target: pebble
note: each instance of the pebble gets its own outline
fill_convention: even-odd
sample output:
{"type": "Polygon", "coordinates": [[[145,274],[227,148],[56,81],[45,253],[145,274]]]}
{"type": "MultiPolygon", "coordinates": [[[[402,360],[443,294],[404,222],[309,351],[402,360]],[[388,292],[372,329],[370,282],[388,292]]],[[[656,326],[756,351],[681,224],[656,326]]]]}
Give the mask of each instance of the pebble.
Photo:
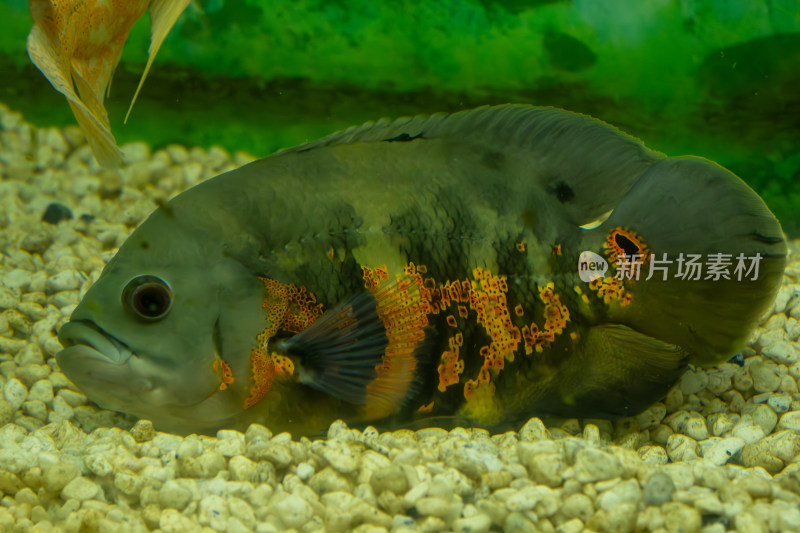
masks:
{"type": "Polygon", "coordinates": [[[519,437],[521,441],[534,441],[546,439],[548,438],[548,431],[542,421],[538,418],[531,418],[519,429],[519,437]]]}
{"type": "Polygon", "coordinates": [[[82,502],[86,500],[96,499],[102,495],[102,489],[93,481],[87,478],[80,476],[78,476],[65,485],[61,492],[61,497],[65,499],[75,499],[82,502]]]}
{"type": "Polygon", "coordinates": [[[17,379],[9,379],[3,386],[3,395],[6,401],[12,406],[14,410],[18,410],[23,404],[27,398],[28,392],[27,388],[17,379]]]}
{"type": "Polygon", "coordinates": [[[551,487],[559,487],[563,480],[563,473],[566,466],[564,457],[562,453],[536,453],[537,448],[530,443],[526,442],[520,442],[518,446],[518,451],[521,463],[526,466],[531,477],[535,481],[551,487]]]}
{"type": "Polygon", "coordinates": [[[415,507],[420,514],[426,516],[435,516],[444,519],[446,523],[457,516],[461,508],[461,503],[454,500],[448,500],[438,497],[424,497],[419,499],[415,503],[415,507]]]}
{"type": "Polygon", "coordinates": [[[666,406],[661,403],[657,403],[649,408],[639,415],[637,417],[637,421],[641,430],[645,430],[657,427],[665,417],[666,413],[666,406]]]}
{"type": "Polygon", "coordinates": [[[42,482],[45,489],[51,492],[59,492],[70,482],[78,476],[80,472],[79,468],[73,463],[64,463],[56,462],[56,463],[45,465],[42,469],[42,482]]]}
{"type": "Polygon", "coordinates": [[[612,488],[601,493],[597,499],[597,504],[600,509],[609,510],[621,504],[629,503],[637,507],[642,499],[642,490],[638,481],[632,479],[615,484],[612,488]]]}
{"type": "MultiPolygon", "coordinates": [[[[155,431],[152,422],[148,420],[138,420],[131,429],[130,432],[136,442],[146,442],[152,440],[155,434],[155,431]]],[[[60,394],[72,392],[67,390],[59,391],[59,396],[60,394]]]]}
{"type": "Polygon", "coordinates": [[[188,488],[181,481],[172,479],[165,482],[159,490],[159,502],[162,507],[179,510],[183,510],[192,499],[192,491],[188,488]]]}
{"type": "Polygon", "coordinates": [[[0,398],[0,426],[6,425],[14,419],[16,409],[9,402],[4,399],[0,398]]]}
{"type": "Polygon", "coordinates": [[[84,275],[74,270],[65,270],[57,273],[49,278],[46,285],[47,289],[53,292],[76,290],[81,287],[81,286],[86,279],[84,275]]]}
{"type": "Polygon", "coordinates": [[[183,533],[197,529],[194,521],[173,509],[166,509],[160,516],[158,522],[159,529],[165,533],[183,533]]]}
{"type": "Polygon", "coordinates": [[[14,269],[3,273],[0,283],[10,289],[17,289],[22,290],[28,287],[32,279],[32,275],[29,271],[21,269],[14,269]]]}
{"type": "Polygon", "coordinates": [[[790,365],[798,361],[798,350],[795,344],[782,340],[780,340],[763,348],[762,353],[767,357],[776,363],[786,365],[790,365]]]}
{"type": "Polygon", "coordinates": [[[210,495],[203,498],[200,502],[197,514],[199,524],[208,526],[217,531],[226,531],[228,523],[228,506],[226,500],[217,495],[210,495]]]}
{"type": "Polygon", "coordinates": [[[664,473],[658,472],[649,477],[649,478],[644,484],[642,492],[642,496],[643,500],[646,505],[660,506],[667,502],[671,501],[676,489],[674,482],[670,476],[664,473]]]}
{"type": "Polygon", "coordinates": [[[646,445],[639,448],[637,452],[644,463],[649,464],[665,464],[669,461],[669,457],[664,447],[656,445],[646,445]]]}
{"type": "Polygon", "coordinates": [[[776,428],[780,430],[786,429],[794,431],[800,433],[800,411],[791,411],[782,414],[776,428]]]}
{"type": "Polygon", "coordinates": [[[744,415],[730,432],[732,436],[739,437],[749,444],[754,443],[762,439],[766,434],[763,427],[757,424],[755,424],[751,416],[744,415]]]}
{"type": "Polygon", "coordinates": [[[399,495],[405,493],[409,487],[407,478],[402,468],[396,464],[391,466],[377,470],[372,474],[369,481],[375,493],[379,494],[387,490],[399,495]]]}
{"type": "Polygon", "coordinates": [[[752,419],[754,423],[762,428],[765,434],[771,433],[777,424],[778,418],[774,410],[768,405],[761,404],[752,412],[752,419]]]}
{"type": "Polygon", "coordinates": [[[150,147],[147,143],[141,142],[131,142],[122,146],[121,149],[125,160],[128,165],[147,160],[150,156],[150,147]]]}
{"type": "Polygon", "coordinates": [[[694,508],[678,502],[668,502],[663,505],[662,510],[664,521],[667,531],[679,531],[688,533],[695,532],[699,532],[702,526],[702,518],[699,512],[694,508]]]}
{"type": "Polygon", "coordinates": [[[759,360],[755,360],[749,367],[749,371],[752,378],[753,386],[756,392],[772,392],[776,391],[780,385],[781,380],[774,363],[759,360]]]}
{"type": "Polygon", "coordinates": [[[605,451],[593,448],[579,450],[576,456],[574,468],[575,476],[577,480],[583,483],[593,482],[617,477],[622,474],[622,467],[617,457],[612,454],[605,451]]]}
{"type": "Polygon", "coordinates": [[[467,533],[484,533],[488,532],[491,526],[491,518],[486,514],[480,513],[472,516],[456,519],[453,523],[452,530],[456,532],[467,533]]]}
{"type": "Polygon", "coordinates": [[[702,457],[707,461],[717,466],[721,466],[727,463],[736,454],[743,449],[746,444],[744,440],[738,437],[723,438],[714,437],[698,443],[702,451],[702,457]]]}
{"type": "Polygon", "coordinates": [[[296,495],[289,495],[278,502],[273,501],[273,510],[285,526],[293,528],[298,528],[304,525],[311,519],[312,513],[312,508],[304,499],[296,495]]]}
{"type": "Polygon", "coordinates": [[[336,470],[344,474],[348,474],[352,472],[357,468],[358,464],[357,456],[352,449],[347,443],[341,440],[328,440],[320,448],[322,457],[336,470]]]}
{"type": "Polygon", "coordinates": [[[786,463],[794,459],[800,452],[800,433],[792,430],[783,430],[772,434],[757,442],[746,445],[742,451],[742,462],[746,467],[760,466],[770,473],[776,473],[783,469],[786,463]]]}
{"type": "Polygon", "coordinates": [[[698,458],[700,449],[698,443],[692,438],[682,434],[675,433],[669,436],[666,445],[666,451],[671,461],[689,461],[698,458]]]}
{"type": "Polygon", "coordinates": [[[633,533],[635,530],[637,514],[635,505],[625,503],[606,511],[601,509],[588,521],[587,528],[591,530],[595,530],[624,533],[633,533]]]}

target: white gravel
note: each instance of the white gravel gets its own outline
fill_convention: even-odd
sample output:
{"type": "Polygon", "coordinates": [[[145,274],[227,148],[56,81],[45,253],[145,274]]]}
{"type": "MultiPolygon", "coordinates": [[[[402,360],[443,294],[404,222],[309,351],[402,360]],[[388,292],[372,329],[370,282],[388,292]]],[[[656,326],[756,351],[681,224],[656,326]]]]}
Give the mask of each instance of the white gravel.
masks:
{"type": "Polygon", "coordinates": [[[745,348],[743,367],[732,363],[687,373],[662,402],[636,417],[615,422],[567,420],[561,427],[546,427],[534,417],[517,432],[492,435],[482,429],[358,431],[336,421],[325,440],[294,439],[254,424],[246,432],[220,431],[215,438],[195,435],[184,437],[155,432],[151,424],[97,408],[64,377],[52,356],[61,348],[55,334],[115,250],[156,205],[201,180],[252,160],[251,156],[175,145],[153,153],[144,142],[122,147],[130,163],[118,173],[97,168],[78,128],[37,130],[0,103],[0,421],[0,532],[144,531],[181,532],[358,531],[556,532],[560,533],[645,531],[718,532],[800,531],[800,263],[798,242],[777,300],[745,348]],[[41,219],[51,201],[68,206],[74,218],[50,225],[41,219]]]}

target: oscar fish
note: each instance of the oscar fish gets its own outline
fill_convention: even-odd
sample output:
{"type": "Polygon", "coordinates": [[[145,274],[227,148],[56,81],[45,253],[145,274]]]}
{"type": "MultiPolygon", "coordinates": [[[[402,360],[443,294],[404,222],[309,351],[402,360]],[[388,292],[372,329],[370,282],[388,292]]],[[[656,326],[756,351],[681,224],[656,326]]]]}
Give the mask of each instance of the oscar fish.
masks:
{"type": "Polygon", "coordinates": [[[335,420],[392,427],[455,418],[480,427],[501,428],[533,416],[617,417],[635,414],[662,398],[689,365],[713,365],[734,355],[774,298],[786,263],[787,245],[778,221],[757,194],[731,172],[700,156],[666,157],[600,120],[563,110],[522,105],[505,105],[460,112],[369,123],[275,154],[203,182],[156,209],[124,243],[58,333],[64,349],[56,355],[59,367],[88,397],[102,407],[149,419],[160,429],[184,433],[243,427],[254,422],[298,435],[319,433],[335,420]]]}

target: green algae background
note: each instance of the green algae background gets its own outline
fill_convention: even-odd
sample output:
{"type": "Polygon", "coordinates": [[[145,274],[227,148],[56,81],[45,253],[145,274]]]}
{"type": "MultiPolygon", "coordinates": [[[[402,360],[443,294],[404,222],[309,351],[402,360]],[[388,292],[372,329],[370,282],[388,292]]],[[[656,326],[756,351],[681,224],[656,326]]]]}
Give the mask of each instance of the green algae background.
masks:
{"type": "MultiPolygon", "coordinates": [[[[672,155],[691,153],[708,157],[733,170],[759,191],[793,237],[800,233],[800,0],[699,0],[491,1],[459,0],[378,2],[362,0],[201,0],[191,3],[164,44],[127,125],[121,123],[144,64],[149,43],[149,21],[145,16],[134,28],[114,80],[108,105],[113,130],[120,143],[141,139],[157,147],[173,142],[189,145],[218,145],[260,156],[368,119],[459,109],[511,101],[556,106],[597,116],[643,139],[650,147],[672,155]]],[[[23,44],[31,25],[25,0],[5,0],[0,6],[0,98],[38,126],[74,124],[66,102],[29,63],[23,44]]]]}

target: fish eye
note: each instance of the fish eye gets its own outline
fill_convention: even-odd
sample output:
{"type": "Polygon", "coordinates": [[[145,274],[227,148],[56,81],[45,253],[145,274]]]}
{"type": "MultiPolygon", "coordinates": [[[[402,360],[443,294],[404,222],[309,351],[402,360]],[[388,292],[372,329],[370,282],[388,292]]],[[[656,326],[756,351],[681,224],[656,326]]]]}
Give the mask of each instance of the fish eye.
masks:
{"type": "Polygon", "coordinates": [[[167,283],[158,277],[150,275],[141,275],[129,281],[122,293],[122,304],[132,310],[139,318],[148,321],[155,321],[163,319],[170,311],[172,303],[172,293],[167,283]]]}

